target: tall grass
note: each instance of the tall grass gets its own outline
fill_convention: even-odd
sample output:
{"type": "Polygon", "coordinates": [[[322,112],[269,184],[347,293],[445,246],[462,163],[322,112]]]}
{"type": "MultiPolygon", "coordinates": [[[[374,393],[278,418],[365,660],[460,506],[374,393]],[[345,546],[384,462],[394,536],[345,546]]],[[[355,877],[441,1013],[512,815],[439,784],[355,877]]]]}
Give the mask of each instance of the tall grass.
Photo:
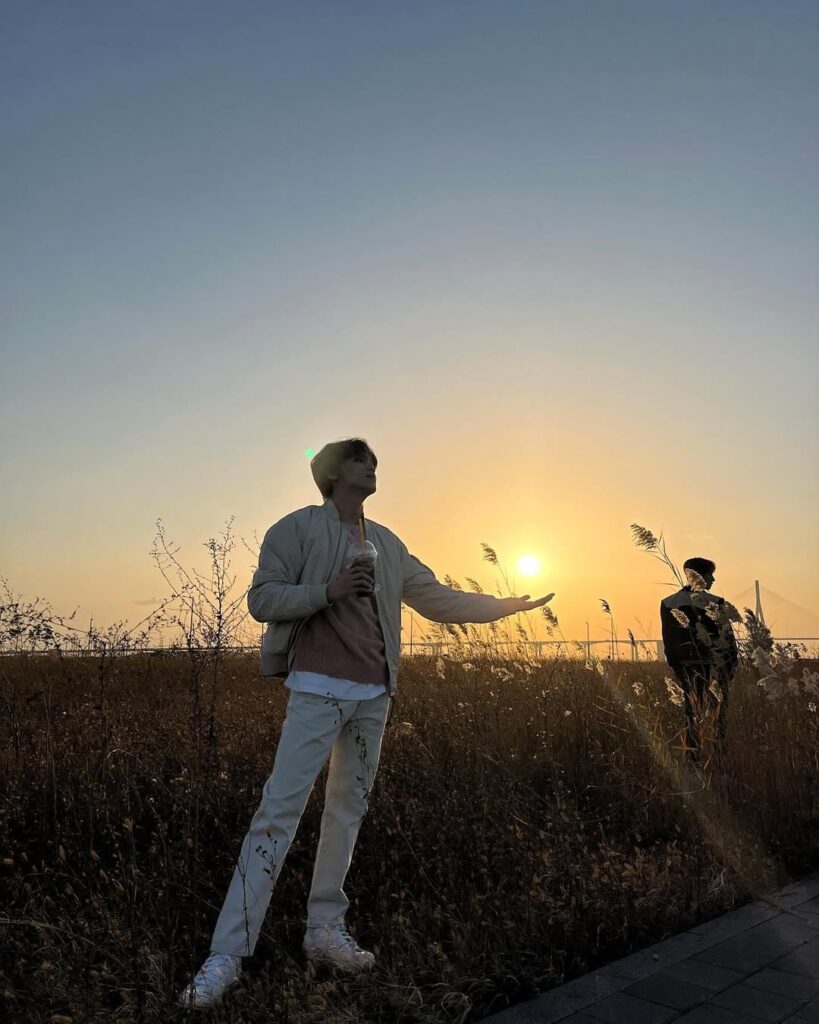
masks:
{"type": "MultiPolygon", "coordinates": [[[[346,887],[352,905],[347,922],[361,943],[378,955],[375,975],[353,979],[317,974],[302,958],[301,943],[327,769],[322,770],[284,867],[244,983],[210,1018],[232,1022],[466,1021],[484,1016],[730,908],[819,864],[819,748],[812,664],[796,664],[793,653],[750,647],[731,690],[724,771],[691,773],[680,751],[683,713],[659,663],[573,659],[567,644],[559,657],[537,662],[526,656],[524,627],[441,628],[452,643],[452,657],[405,657],[376,781],[346,887]],[[498,643],[519,639],[519,658],[504,657],[498,643]]],[[[258,678],[258,658],[231,650],[244,623],[239,603],[230,599],[229,533],[207,550],[222,568],[180,579],[174,546],[157,547],[176,592],[161,610],[182,632],[178,648],[160,657],[144,650],[153,622],[92,632],[93,656],[68,657],[73,622],[8,595],[0,613],[0,696],[0,1009],[12,1022],[139,1022],[177,1019],[174,997],[203,960],[243,836],[273,762],[288,695],[279,682],[258,678]]],[[[560,632],[556,614],[543,608],[547,631],[560,632]]]]}
{"type": "MultiPolygon", "coordinates": [[[[348,924],[379,959],[374,979],[343,980],[317,977],[301,958],[300,945],[326,772],[322,772],[285,865],[244,987],[217,1012],[218,1021],[263,1021],[273,1012],[293,1021],[464,1020],[484,1015],[720,912],[816,864],[819,847],[819,746],[815,716],[795,694],[770,702],[745,669],[732,694],[725,775],[708,780],[686,774],[678,749],[682,710],[669,702],[661,666],[623,664],[597,672],[567,658],[533,667],[489,657],[473,663],[418,657],[406,660],[368,814],[363,824],[347,887],[352,903],[348,924]]],[[[215,705],[213,746],[201,743],[191,711],[194,683],[189,658],[136,655],[114,662],[100,706],[97,661],[22,654],[0,663],[5,708],[0,823],[4,999],[12,1020],[46,1022],[57,1012],[82,1021],[168,1020],[169,1002],[203,957],[243,835],[272,764],[287,697],[280,684],[260,679],[255,657],[226,654],[215,705]]]]}

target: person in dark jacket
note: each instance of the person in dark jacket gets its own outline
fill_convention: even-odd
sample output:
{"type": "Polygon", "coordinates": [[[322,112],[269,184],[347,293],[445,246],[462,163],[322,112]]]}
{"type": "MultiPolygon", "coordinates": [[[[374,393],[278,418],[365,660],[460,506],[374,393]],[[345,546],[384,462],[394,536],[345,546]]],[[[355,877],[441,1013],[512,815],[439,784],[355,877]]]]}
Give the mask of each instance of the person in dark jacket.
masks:
{"type": "Polygon", "coordinates": [[[716,567],[714,561],[696,556],[687,560],[683,567],[688,583],[679,591],[663,599],[660,606],[661,625],[666,660],[685,696],[686,730],[686,755],[697,764],[701,759],[701,727],[707,716],[713,716],[715,724],[714,733],[715,753],[719,759],[723,753],[729,685],[736,671],[738,660],[737,646],[729,616],[730,605],[723,598],[711,593],[716,567]]]}

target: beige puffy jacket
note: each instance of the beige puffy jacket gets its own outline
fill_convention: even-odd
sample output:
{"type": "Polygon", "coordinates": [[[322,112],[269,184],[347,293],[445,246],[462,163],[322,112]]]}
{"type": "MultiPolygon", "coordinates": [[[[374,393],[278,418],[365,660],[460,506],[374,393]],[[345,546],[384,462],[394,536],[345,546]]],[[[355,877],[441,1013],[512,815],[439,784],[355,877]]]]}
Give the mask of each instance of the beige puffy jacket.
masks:
{"type": "MultiPolygon", "coordinates": [[[[345,548],[344,529],[333,501],[329,498],[323,504],[304,507],[289,514],[270,527],[263,540],[258,564],[247,596],[249,612],[255,620],[267,624],[261,647],[261,675],[285,677],[289,672],[295,640],[305,620],[328,605],[327,587],[341,572],[345,548]]],[[[504,616],[502,601],[494,596],[461,592],[441,584],[430,569],[410,553],[402,541],[386,527],[365,518],[365,535],[377,548],[376,581],[381,586],[374,596],[384,639],[389,671],[389,692],[395,693],[400,656],[401,614],[402,601],[428,620],[446,623],[491,622],[504,616]]]]}

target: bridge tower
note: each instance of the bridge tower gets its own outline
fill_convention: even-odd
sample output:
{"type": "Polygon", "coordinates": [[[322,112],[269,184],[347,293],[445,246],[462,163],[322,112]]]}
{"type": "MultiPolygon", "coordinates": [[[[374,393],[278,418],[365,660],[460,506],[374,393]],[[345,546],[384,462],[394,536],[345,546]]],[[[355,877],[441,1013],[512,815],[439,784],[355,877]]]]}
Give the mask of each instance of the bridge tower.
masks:
{"type": "Polygon", "coordinates": [[[765,622],[764,614],[762,606],[760,590],[760,584],[759,580],[755,580],[756,607],[755,612],[756,617],[760,624],[764,626],[765,622]]]}

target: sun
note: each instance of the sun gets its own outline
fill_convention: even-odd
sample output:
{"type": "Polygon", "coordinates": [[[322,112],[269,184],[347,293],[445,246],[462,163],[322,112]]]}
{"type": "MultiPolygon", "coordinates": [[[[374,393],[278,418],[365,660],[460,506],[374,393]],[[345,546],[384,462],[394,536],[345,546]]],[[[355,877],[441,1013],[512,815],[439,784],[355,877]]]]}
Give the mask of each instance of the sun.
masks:
{"type": "Polygon", "coordinates": [[[534,576],[540,571],[540,562],[535,556],[529,555],[524,555],[518,561],[518,570],[525,576],[534,576]]]}

